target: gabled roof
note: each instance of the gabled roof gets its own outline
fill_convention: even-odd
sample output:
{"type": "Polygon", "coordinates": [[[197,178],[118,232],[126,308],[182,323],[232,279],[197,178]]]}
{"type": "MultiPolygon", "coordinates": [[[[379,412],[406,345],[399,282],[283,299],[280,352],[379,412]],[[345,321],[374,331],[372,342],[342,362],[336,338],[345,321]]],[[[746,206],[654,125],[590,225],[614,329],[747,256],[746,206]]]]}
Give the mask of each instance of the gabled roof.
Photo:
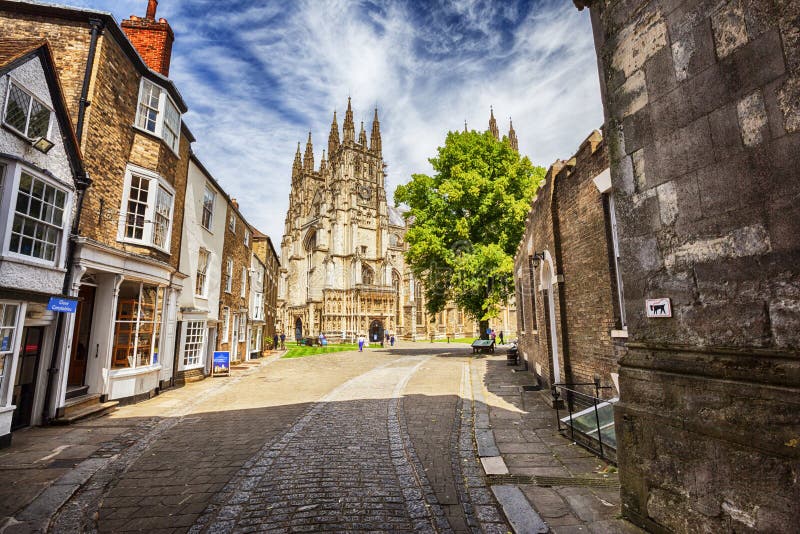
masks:
{"type": "Polygon", "coordinates": [[[71,169],[76,186],[80,186],[79,181],[87,179],[79,146],[69,114],[50,48],[46,40],[40,39],[27,39],[16,40],[0,39],[0,77],[31,60],[35,57],[39,57],[44,72],[56,118],[58,122],[65,150],[68,157],[71,169]]]}

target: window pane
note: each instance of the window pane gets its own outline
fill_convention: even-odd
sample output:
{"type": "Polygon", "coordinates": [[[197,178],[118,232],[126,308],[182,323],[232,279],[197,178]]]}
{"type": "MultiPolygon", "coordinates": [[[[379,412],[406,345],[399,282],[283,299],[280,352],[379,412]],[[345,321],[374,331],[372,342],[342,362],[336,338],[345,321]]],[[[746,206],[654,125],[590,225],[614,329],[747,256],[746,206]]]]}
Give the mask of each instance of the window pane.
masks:
{"type": "Polygon", "coordinates": [[[18,131],[24,134],[26,133],[26,125],[28,112],[31,101],[31,97],[14,84],[10,84],[10,88],[4,121],[18,131]]]}
{"type": "Polygon", "coordinates": [[[21,176],[12,228],[12,235],[10,243],[10,250],[17,253],[51,261],[56,259],[58,248],[62,233],[63,218],[60,211],[56,217],[53,203],[56,199],[58,190],[35,177],[23,172],[21,176]]]}
{"type": "Polygon", "coordinates": [[[206,188],[204,194],[203,205],[202,224],[206,229],[210,229],[212,223],[213,217],[213,209],[214,205],[215,193],[207,187],[206,188]]]}
{"type": "Polygon", "coordinates": [[[150,182],[148,179],[134,175],[131,179],[131,184],[127,208],[125,237],[135,239],[143,239],[145,219],[150,182]]]}
{"type": "Polygon", "coordinates": [[[29,138],[46,137],[49,131],[50,115],[51,111],[38,101],[34,99],[31,106],[31,114],[27,134],[29,138]]]}
{"type": "Polygon", "coordinates": [[[153,232],[153,244],[162,248],[166,248],[167,244],[167,236],[169,229],[170,218],[172,205],[172,195],[167,191],[163,187],[159,186],[156,201],[153,232]]]}
{"type": "Polygon", "coordinates": [[[157,128],[158,114],[158,107],[160,95],[160,89],[149,81],[143,80],[141,99],[139,104],[138,113],[137,125],[142,128],[151,132],[155,133],[157,128]]]}

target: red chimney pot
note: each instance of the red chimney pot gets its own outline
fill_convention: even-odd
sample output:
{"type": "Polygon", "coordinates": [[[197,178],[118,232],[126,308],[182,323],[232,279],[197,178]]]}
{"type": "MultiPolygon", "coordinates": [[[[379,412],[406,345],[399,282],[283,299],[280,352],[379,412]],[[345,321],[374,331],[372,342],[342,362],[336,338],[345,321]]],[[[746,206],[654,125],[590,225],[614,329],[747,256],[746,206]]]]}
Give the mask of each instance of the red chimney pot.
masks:
{"type": "Polygon", "coordinates": [[[158,4],[158,0],[149,0],[146,14],[146,18],[150,20],[155,20],[155,16],[158,4]]]}

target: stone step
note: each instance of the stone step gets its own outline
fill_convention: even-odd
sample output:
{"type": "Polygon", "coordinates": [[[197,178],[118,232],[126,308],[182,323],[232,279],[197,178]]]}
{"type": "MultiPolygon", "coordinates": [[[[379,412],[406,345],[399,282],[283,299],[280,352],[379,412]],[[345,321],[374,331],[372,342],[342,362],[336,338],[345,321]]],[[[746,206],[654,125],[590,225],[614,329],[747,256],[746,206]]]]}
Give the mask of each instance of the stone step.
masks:
{"type": "Polygon", "coordinates": [[[68,400],[84,396],[88,393],[89,385],[84,385],[82,386],[69,386],[65,395],[65,399],[68,400]]]}
{"type": "Polygon", "coordinates": [[[60,425],[65,425],[72,424],[78,421],[101,416],[111,412],[115,410],[119,403],[118,401],[108,401],[102,403],[98,401],[92,404],[84,405],[79,409],[68,412],[70,413],[65,412],[63,416],[53,420],[51,424],[60,425]]]}
{"type": "Polygon", "coordinates": [[[89,394],[67,400],[66,399],[64,406],[64,415],[69,416],[72,412],[80,411],[86,407],[92,405],[99,403],[101,395],[99,394],[89,394]]]}

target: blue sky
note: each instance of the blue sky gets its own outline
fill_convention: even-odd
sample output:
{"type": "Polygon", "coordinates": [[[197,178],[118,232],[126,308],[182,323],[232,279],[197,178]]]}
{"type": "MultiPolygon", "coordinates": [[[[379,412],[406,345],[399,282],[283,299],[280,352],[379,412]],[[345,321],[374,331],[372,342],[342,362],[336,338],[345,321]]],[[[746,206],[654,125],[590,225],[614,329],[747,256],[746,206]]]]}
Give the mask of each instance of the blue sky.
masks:
{"type": "MultiPolygon", "coordinates": [[[[299,140],[304,145],[311,130],[317,165],[327,141],[333,110],[338,110],[340,127],[348,96],[352,97],[355,121],[363,120],[369,133],[374,106],[379,108],[384,154],[388,166],[387,193],[391,199],[396,186],[409,180],[412,173],[431,172],[427,159],[433,156],[449,130],[462,129],[465,119],[471,129],[487,129],[490,105],[504,135],[511,117],[524,154],[543,167],[571,156],[586,136],[603,122],[597,70],[588,10],[580,12],[568,0],[456,0],[452,1],[370,0],[160,0],[157,16],[167,18],[176,34],[170,73],[191,110],[183,117],[197,138],[193,149],[230,195],[238,199],[245,218],[279,244],[283,232],[293,156],[299,140]]],[[[58,2],[112,12],[118,22],[132,14],[144,16],[148,0],[62,0],[58,2]]]]}

